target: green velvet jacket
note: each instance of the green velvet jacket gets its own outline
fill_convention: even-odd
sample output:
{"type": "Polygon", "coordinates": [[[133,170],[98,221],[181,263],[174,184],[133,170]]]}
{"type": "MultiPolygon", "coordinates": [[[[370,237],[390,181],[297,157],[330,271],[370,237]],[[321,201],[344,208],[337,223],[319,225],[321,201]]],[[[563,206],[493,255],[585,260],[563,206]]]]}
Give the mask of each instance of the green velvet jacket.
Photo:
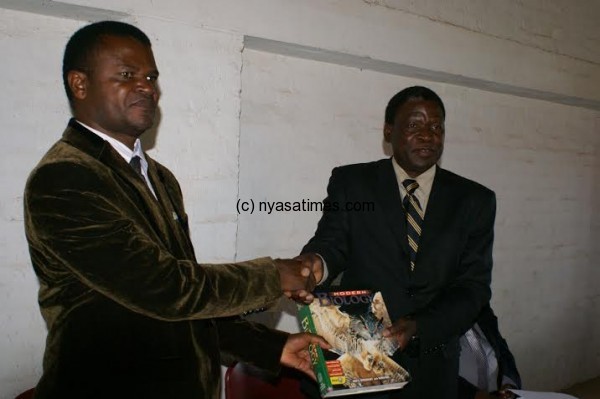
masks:
{"type": "Polygon", "coordinates": [[[218,398],[220,391],[220,363],[235,357],[276,372],[287,335],[242,320],[235,315],[271,304],[281,295],[278,273],[272,259],[266,258],[233,264],[197,264],[191,242],[180,187],[170,171],[147,156],[149,175],[158,199],[154,197],[144,182],[109,144],[71,119],[61,139],[50,149],[30,175],[25,190],[25,227],[32,263],[40,283],[39,304],[48,329],[43,375],[36,389],[36,398],[218,398]]]}

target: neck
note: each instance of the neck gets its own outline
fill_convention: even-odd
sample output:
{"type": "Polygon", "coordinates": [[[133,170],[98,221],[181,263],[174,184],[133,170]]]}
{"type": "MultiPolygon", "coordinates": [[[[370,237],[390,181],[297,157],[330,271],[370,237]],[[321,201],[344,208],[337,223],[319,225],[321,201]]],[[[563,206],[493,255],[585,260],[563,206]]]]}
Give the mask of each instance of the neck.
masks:
{"type": "Polygon", "coordinates": [[[110,130],[105,128],[101,125],[92,120],[84,118],[77,116],[74,118],[83,124],[108,136],[122,143],[126,146],[133,151],[135,143],[139,135],[133,135],[116,132],[110,130]]]}

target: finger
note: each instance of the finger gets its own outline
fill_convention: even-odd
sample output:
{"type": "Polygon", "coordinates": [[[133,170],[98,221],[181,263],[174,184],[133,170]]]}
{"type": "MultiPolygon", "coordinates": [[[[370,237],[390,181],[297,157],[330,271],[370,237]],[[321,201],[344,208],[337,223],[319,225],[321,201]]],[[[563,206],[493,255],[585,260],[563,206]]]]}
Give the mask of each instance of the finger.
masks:
{"type": "Polygon", "coordinates": [[[316,258],[312,265],[312,271],[314,276],[317,283],[320,283],[322,279],[323,275],[323,266],[321,258],[320,259],[317,255],[316,258]]]}
{"type": "Polygon", "coordinates": [[[312,344],[316,344],[325,349],[330,349],[331,345],[322,337],[318,335],[312,334],[309,337],[309,342],[312,344]]]}
{"type": "Polygon", "coordinates": [[[312,273],[312,268],[308,266],[303,266],[301,270],[301,276],[304,277],[309,277],[312,273]]]}
{"type": "Polygon", "coordinates": [[[294,296],[298,298],[305,299],[308,294],[309,296],[309,292],[305,290],[298,290],[294,292],[294,296]]]}
{"type": "Polygon", "coordinates": [[[307,291],[311,291],[316,287],[317,283],[316,279],[314,274],[311,274],[311,275],[307,277],[305,285],[305,287],[307,291]]]}
{"type": "Polygon", "coordinates": [[[314,296],[312,293],[305,290],[298,290],[300,291],[296,291],[290,292],[290,296],[287,296],[288,298],[297,302],[303,303],[308,305],[314,301],[314,296]]]}

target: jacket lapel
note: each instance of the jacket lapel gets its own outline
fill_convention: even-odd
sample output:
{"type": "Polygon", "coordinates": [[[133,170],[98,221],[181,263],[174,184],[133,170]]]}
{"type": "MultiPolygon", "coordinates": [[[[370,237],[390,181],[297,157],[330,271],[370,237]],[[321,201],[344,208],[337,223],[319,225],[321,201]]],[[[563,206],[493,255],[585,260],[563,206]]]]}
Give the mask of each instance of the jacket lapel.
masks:
{"type": "Polygon", "coordinates": [[[148,163],[148,172],[158,200],[161,210],[172,234],[171,238],[173,243],[177,243],[180,253],[187,259],[195,259],[193,248],[189,235],[189,229],[187,223],[187,217],[181,203],[177,200],[181,195],[177,192],[173,192],[173,188],[166,180],[157,166],[155,161],[146,155],[148,163]]]}
{"type": "Polygon", "coordinates": [[[406,221],[403,208],[398,184],[396,176],[394,172],[391,159],[384,162],[379,163],[377,173],[377,197],[381,204],[386,221],[393,234],[394,238],[405,253],[409,255],[409,249],[407,240],[406,225],[406,221]]]}
{"type": "Polygon", "coordinates": [[[159,204],[147,186],[145,182],[133,169],[112,147],[109,143],[104,140],[76,122],[72,119],[69,124],[63,135],[63,140],[96,159],[107,167],[118,176],[119,180],[118,184],[125,186],[134,194],[129,196],[129,199],[134,202],[137,208],[147,216],[146,219],[153,227],[154,232],[158,238],[162,241],[166,248],[170,248],[170,226],[159,204]]]}
{"type": "MultiPolygon", "coordinates": [[[[452,207],[447,205],[453,202],[454,194],[448,184],[446,172],[438,166],[436,166],[436,174],[433,182],[423,223],[421,236],[419,242],[419,252],[427,253],[428,247],[437,240],[439,233],[444,231],[444,226],[447,224],[448,212],[452,207]]],[[[417,253],[417,265],[415,271],[418,267],[419,253],[417,253]]]]}

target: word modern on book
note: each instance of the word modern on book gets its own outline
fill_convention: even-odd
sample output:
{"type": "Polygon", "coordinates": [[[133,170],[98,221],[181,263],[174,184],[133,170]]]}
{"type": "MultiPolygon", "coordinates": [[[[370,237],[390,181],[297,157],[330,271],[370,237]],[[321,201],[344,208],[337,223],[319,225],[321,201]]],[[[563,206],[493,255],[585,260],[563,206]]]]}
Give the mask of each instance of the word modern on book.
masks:
{"type": "Polygon", "coordinates": [[[319,301],[320,306],[337,306],[355,304],[361,303],[368,304],[372,303],[372,299],[374,294],[366,290],[359,291],[350,291],[328,292],[316,292],[315,295],[319,301]]]}

